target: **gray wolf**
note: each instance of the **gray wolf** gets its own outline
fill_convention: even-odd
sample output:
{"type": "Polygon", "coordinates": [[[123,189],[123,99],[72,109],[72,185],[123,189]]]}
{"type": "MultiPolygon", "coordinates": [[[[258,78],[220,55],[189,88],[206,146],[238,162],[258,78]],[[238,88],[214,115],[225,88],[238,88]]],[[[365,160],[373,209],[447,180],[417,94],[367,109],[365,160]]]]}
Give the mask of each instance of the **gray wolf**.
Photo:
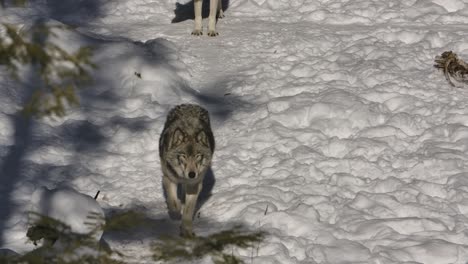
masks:
{"type": "MultiPolygon", "coordinates": [[[[220,18],[224,17],[222,6],[222,0],[210,0],[210,10],[208,20],[208,36],[216,36],[219,34],[216,30],[216,23],[217,19],[216,14],[220,18]]],[[[194,0],[195,25],[192,35],[196,35],[198,36],[203,34],[202,27],[202,8],[203,0],[194,0]]]]}
{"type": "Polygon", "coordinates": [[[170,216],[174,218],[182,217],[180,232],[181,236],[188,237],[194,237],[192,221],[198,197],[201,191],[204,177],[211,164],[212,157],[214,152],[215,144],[213,133],[212,133],[208,111],[198,105],[190,104],[181,104],[170,110],[160,137],[159,146],[159,150],[162,173],[162,182],[167,195],[166,200],[170,216]],[[177,195],[177,191],[179,184],[182,188],[182,193],[185,197],[185,202],[182,209],[182,204],[177,195]]]}

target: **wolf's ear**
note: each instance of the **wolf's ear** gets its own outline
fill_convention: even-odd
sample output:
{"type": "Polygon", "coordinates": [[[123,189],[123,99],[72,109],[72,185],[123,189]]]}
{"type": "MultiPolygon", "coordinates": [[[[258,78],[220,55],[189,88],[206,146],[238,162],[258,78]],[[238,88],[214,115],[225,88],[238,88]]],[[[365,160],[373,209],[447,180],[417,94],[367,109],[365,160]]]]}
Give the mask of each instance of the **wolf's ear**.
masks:
{"type": "Polygon", "coordinates": [[[185,135],[178,127],[173,133],[170,142],[170,148],[173,148],[179,146],[184,141],[185,135]]]}
{"type": "Polygon", "coordinates": [[[208,137],[207,137],[206,133],[202,130],[197,134],[196,138],[197,142],[202,144],[206,146],[207,147],[209,147],[208,137]]]}

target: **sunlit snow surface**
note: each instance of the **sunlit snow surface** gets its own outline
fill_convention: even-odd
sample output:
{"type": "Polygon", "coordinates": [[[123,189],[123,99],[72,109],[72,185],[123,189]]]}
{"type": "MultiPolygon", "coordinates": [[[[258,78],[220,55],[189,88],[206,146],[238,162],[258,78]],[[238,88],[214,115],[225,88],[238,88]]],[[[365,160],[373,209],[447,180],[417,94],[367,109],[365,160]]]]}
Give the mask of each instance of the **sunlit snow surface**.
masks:
{"type": "Polygon", "coordinates": [[[254,249],[232,251],[250,263],[467,263],[468,257],[468,87],[454,88],[449,85],[442,74],[433,67],[435,56],[450,49],[468,61],[468,0],[403,1],[347,0],[232,0],[225,17],[218,22],[219,37],[191,37],[193,19],[173,24],[175,1],[145,0],[79,1],[69,5],[53,0],[36,2],[32,7],[2,10],[1,21],[29,25],[38,17],[47,17],[50,24],[73,24],[74,30],[57,32],[57,41],[72,50],[82,45],[94,45],[94,60],[99,67],[93,74],[95,83],[81,92],[81,107],[70,110],[66,118],[24,122],[14,113],[21,105],[25,87],[6,79],[7,73],[0,72],[0,154],[2,158],[0,228],[2,246],[20,252],[33,248],[32,244],[25,244],[26,214],[33,190],[41,186],[68,186],[91,196],[101,190],[98,201],[107,214],[133,209],[149,214],[151,230],[139,230],[126,234],[103,234],[109,245],[133,257],[134,263],[150,263],[148,244],[162,234],[178,234],[178,223],[169,219],[162,190],[158,151],[158,140],[167,112],[173,105],[185,102],[199,103],[210,111],[217,145],[212,166],[211,181],[205,189],[213,194],[203,204],[194,221],[195,232],[203,236],[241,223],[250,229],[268,231],[268,237],[254,249]]]}

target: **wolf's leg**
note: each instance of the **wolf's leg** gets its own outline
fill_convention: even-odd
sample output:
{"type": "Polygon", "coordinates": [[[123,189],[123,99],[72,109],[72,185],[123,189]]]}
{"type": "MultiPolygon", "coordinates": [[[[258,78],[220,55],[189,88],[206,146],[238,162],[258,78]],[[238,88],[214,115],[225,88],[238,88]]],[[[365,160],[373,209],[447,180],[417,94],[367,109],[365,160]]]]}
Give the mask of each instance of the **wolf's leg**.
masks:
{"type": "Polygon", "coordinates": [[[182,216],[182,221],[180,229],[181,236],[186,237],[194,237],[193,228],[193,218],[194,212],[198,197],[202,187],[201,181],[199,184],[193,185],[187,185],[185,189],[186,193],[185,194],[185,203],[182,216]]]}
{"type": "Polygon", "coordinates": [[[169,212],[170,217],[173,219],[180,219],[181,215],[181,203],[177,196],[177,183],[172,182],[169,178],[164,176],[163,179],[163,184],[166,191],[167,196],[167,200],[166,200],[169,212]]]}
{"type": "Polygon", "coordinates": [[[195,21],[194,30],[192,31],[192,35],[196,35],[198,36],[203,34],[202,29],[202,8],[203,0],[194,0],[194,5],[195,21]]]}
{"type": "Polygon", "coordinates": [[[210,0],[210,9],[208,27],[208,36],[217,36],[218,34],[216,30],[216,19],[218,8],[218,1],[220,0],[210,0]]]}
{"type": "Polygon", "coordinates": [[[223,10],[222,3],[223,0],[219,0],[218,3],[218,18],[224,18],[224,14],[223,10]]]}

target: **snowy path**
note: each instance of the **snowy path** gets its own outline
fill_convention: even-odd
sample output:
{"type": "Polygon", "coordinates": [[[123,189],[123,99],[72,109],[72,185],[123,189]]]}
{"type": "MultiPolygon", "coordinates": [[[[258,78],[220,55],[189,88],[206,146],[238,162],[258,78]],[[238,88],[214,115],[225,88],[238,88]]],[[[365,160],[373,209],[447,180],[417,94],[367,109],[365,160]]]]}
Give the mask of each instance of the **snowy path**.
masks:
{"type": "MultiPolygon", "coordinates": [[[[177,233],[177,224],[168,220],[161,190],[157,142],[169,106],[183,102],[197,102],[207,107],[212,114],[217,147],[213,163],[214,185],[210,199],[204,204],[195,220],[195,233],[207,234],[240,222],[251,228],[265,230],[271,234],[255,251],[233,252],[257,263],[464,263],[468,260],[468,99],[468,88],[451,88],[441,73],[432,67],[435,56],[451,49],[468,60],[467,2],[459,0],[447,1],[444,7],[434,2],[409,1],[403,4],[398,1],[301,1],[297,0],[233,1],[225,19],[219,21],[220,37],[191,37],[192,20],[170,25],[173,3],[156,4],[151,0],[141,2],[120,0],[103,6],[105,16],[86,24],[77,17],[78,31],[101,38],[96,59],[100,66],[97,85],[86,95],[83,108],[71,112],[66,122],[44,122],[37,125],[32,150],[26,157],[26,169],[13,194],[15,203],[25,206],[32,191],[41,183],[51,186],[70,185],[85,193],[100,189],[102,193],[101,203],[107,212],[133,208],[144,211],[153,217],[154,230],[118,237],[108,237],[110,245],[131,255],[145,256],[148,252],[145,246],[160,233],[177,233]],[[150,43],[134,45],[130,40],[142,42],[162,37],[150,43]],[[258,8],[258,19],[252,17],[252,7],[258,8]]],[[[19,249],[23,225],[18,215],[9,222],[11,227],[7,234],[19,249]]],[[[3,133],[1,142],[8,146],[8,133],[3,133]]],[[[7,128],[9,123],[3,119],[2,125],[7,128]]]]}

